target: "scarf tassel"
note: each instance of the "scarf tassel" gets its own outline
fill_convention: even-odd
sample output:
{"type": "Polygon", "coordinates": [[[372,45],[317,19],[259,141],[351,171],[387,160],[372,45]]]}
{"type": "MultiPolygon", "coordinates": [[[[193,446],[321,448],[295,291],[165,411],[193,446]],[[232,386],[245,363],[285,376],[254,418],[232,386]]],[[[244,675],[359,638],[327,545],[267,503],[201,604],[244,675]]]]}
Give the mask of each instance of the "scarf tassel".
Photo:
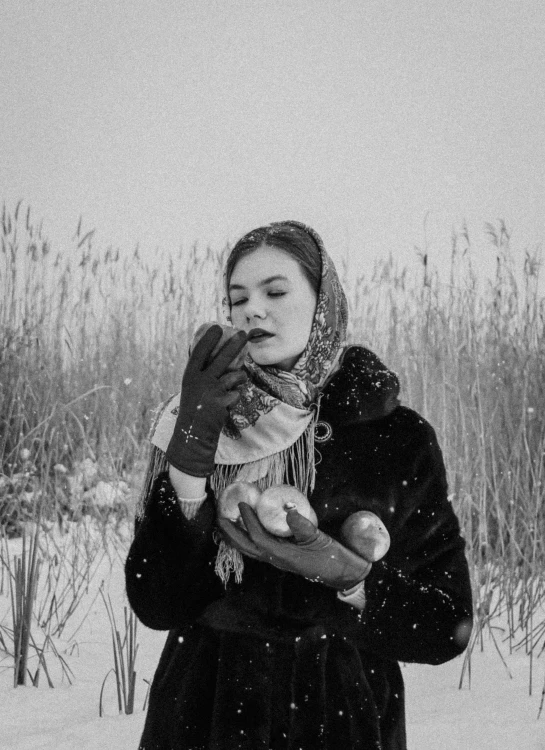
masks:
{"type": "MultiPolygon", "coordinates": [[[[314,439],[316,414],[298,440],[286,449],[254,462],[238,465],[216,465],[216,469],[211,478],[211,486],[217,499],[226,487],[233,482],[253,482],[261,492],[272,486],[283,484],[288,476],[288,469],[292,468],[295,485],[299,491],[307,497],[313,491],[315,480],[314,439]]],[[[214,538],[218,545],[215,567],[215,571],[226,587],[231,573],[234,572],[236,583],[241,583],[244,566],[243,556],[237,549],[226,543],[216,530],[214,538]]]]}

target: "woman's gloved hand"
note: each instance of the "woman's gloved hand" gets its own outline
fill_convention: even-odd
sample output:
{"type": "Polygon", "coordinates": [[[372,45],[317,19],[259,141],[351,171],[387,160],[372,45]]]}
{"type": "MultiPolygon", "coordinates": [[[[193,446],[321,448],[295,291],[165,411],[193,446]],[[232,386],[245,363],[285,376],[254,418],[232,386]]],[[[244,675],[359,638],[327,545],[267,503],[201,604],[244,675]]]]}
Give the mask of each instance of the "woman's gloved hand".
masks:
{"type": "Polygon", "coordinates": [[[239,331],[231,337],[214,358],[210,360],[210,356],[222,335],[222,327],[214,324],[204,335],[195,346],[191,354],[183,376],[179,410],[174,431],[166,452],[166,458],[171,465],[183,472],[196,477],[208,477],[214,470],[214,459],[220,434],[228,415],[228,408],[236,404],[241,396],[236,387],[247,381],[247,375],[243,370],[225,371],[245,346],[247,339],[246,333],[239,331]]]}
{"type": "Polygon", "coordinates": [[[218,517],[217,523],[226,541],[243,553],[255,559],[267,562],[280,569],[292,572],[311,580],[320,582],[337,590],[346,590],[361,582],[371,570],[371,564],[320,530],[294,509],[288,511],[286,517],[294,538],[280,538],[271,534],[263,527],[254,511],[248,504],[241,502],[239,507],[247,532],[229,520],[218,517]]]}

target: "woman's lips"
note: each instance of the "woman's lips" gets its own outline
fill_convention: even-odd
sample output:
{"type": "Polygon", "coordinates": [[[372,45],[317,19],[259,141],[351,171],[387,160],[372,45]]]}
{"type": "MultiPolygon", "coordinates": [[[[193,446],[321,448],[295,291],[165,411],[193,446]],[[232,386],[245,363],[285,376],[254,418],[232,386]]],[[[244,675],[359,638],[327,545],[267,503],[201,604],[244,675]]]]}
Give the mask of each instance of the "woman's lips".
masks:
{"type": "Polygon", "coordinates": [[[275,335],[262,329],[252,329],[248,335],[248,343],[251,344],[259,343],[268,339],[275,335]]]}

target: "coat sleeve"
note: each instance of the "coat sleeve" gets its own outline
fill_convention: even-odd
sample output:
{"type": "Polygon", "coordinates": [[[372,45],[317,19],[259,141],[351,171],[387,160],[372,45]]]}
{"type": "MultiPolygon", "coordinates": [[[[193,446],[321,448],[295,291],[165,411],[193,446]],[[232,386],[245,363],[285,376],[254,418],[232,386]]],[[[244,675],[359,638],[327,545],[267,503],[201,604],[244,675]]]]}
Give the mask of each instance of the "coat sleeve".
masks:
{"type": "Polygon", "coordinates": [[[200,508],[194,519],[188,520],[181,511],[175,492],[166,472],[159,475],[153,484],[146,500],[144,515],[136,522],[135,533],[125,565],[126,590],[131,607],[144,625],[156,630],[167,630],[184,625],[194,620],[208,604],[222,594],[221,584],[213,569],[216,547],[212,535],[215,513],[213,498],[209,495],[200,508]]]}
{"type": "Polygon", "coordinates": [[[447,484],[444,463],[433,429],[424,420],[419,420],[418,433],[410,448],[404,451],[408,461],[403,460],[403,475],[399,474],[391,490],[389,501],[391,548],[384,560],[374,564],[366,582],[366,607],[359,617],[359,639],[362,647],[383,657],[398,661],[438,664],[448,661],[463,652],[469,640],[472,624],[472,598],[469,572],[458,520],[447,495],[447,484]]]}

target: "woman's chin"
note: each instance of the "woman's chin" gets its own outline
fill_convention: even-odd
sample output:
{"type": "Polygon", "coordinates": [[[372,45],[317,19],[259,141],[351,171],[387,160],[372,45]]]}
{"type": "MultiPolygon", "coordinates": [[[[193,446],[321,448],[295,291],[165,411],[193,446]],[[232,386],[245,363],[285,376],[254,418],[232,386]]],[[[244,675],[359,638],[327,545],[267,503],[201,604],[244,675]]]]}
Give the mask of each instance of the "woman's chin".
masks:
{"type": "Polygon", "coordinates": [[[251,340],[248,345],[248,351],[252,359],[257,365],[264,366],[273,366],[283,370],[291,370],[293,366],[300,357],[301,351],[293,355],[293,351],[279,351],[279,347],[273,347],[270,345],[252,345],[251,340]]]}
{"type": "Polygon", "coordinates": [[[268,356],[264,353],[255,355],[250,353],[252,359],[258,366],[271,366],[279,369],[288,371],[292,369],[299,356],[297,356],[279,360],[278,357],[271,355],[268,356]]]}
{"type": "Polygon", "coordinates": [[[263,352],[255,352],[249,351],[250,355],[253,361],[257,364],[261,366],[270,365],[275,365],[277,358],[272,355],[268,355],[263,352]]]}

